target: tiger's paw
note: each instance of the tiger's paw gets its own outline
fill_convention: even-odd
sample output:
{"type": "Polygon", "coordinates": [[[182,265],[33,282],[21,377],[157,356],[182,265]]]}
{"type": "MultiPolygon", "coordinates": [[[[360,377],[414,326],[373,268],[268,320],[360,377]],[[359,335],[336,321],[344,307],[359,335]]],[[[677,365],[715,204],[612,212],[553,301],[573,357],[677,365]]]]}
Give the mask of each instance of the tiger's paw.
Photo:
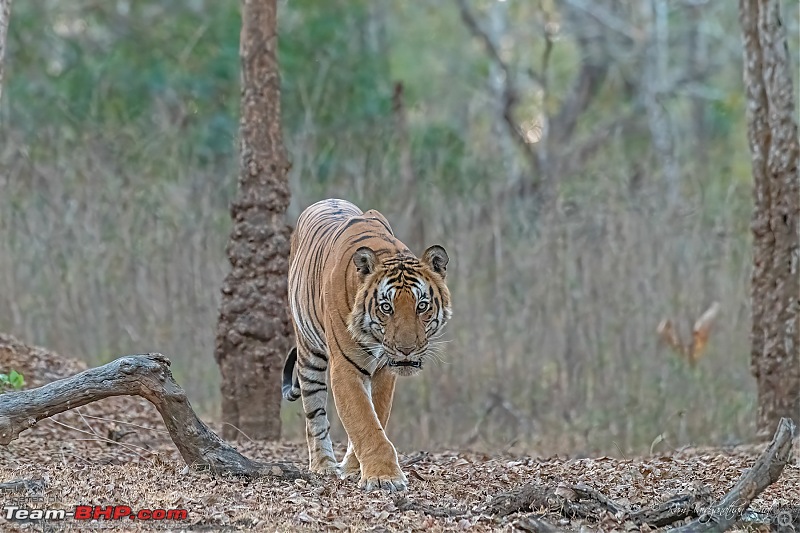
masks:
{"type": "Polygon", "coordinates": [[[345,455],[345,456],[342,462],[338,466],[340,474],[339,474],[342,479],[352,476],[360,474],[360,464],[354,453],[350,452],[345,455]]]}
{"type": "Polygon", "coordinates": [[[370,491],[376,489],[382,489],[391,492],[403,491],[407,489],[408,484],[406,476],[398,468],[395,473],[381,474],[362,474],[359,487],[366,491],[370,491]]]}
{"type": "Polygon", "coordinates": [[[332,459],[327,458],[310,463],[309,470],[314,473],[325,476],[339,476],[341,472],[339,465],[332,459]]]}

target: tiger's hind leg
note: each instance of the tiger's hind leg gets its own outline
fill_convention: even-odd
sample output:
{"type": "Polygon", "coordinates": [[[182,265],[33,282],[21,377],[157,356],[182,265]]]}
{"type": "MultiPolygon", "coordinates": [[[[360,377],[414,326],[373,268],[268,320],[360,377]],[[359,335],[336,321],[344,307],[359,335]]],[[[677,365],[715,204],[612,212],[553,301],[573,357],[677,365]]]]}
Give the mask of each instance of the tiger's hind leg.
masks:
{"type": "Polygon", "coordinates": [[[302,402],[306,418],[306,435],[309,454],[309,469],[313,472],[324,474],[338,474],[339,470],[332,448],[332,443],[330,437],[330,424],[327,414],[327,405],[328,395],[327,374],[328,358],[326,354],[310,350],[298,344],[298,373],[302,402]]]}

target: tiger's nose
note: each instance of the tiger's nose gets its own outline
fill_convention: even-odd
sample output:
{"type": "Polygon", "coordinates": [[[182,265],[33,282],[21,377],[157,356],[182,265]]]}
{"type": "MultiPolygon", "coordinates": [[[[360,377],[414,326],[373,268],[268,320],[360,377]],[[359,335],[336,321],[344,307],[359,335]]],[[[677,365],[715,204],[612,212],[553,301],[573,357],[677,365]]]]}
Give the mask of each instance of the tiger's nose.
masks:
{"type": "Polygon", "coordinates": [[[415,350],[415,346],[404,347],[398,346],[397,349],[399,352],[407,356],[411,354],[415,350]]]}

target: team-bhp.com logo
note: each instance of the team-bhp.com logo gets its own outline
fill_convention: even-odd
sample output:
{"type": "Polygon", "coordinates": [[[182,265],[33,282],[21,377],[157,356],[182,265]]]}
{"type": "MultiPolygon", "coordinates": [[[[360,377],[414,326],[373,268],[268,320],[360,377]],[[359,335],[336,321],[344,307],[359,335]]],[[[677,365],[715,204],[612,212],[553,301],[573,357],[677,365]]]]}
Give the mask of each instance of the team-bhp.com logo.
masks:
{"type": "Polygon", "coordinates": [[[74,511],[68,511],[64,509],[29,509],[7,504],[4,508],[4,517],[9,520],[20,521],[53,520],[53,521],[70,519],[79,520],[120,520],[124,519],[146,521],[179,520],[186,520],[189,512],[185,509],[143,509],[135,511],[130,506],[100,506],[80,505],[76,506],[74,511]]]}

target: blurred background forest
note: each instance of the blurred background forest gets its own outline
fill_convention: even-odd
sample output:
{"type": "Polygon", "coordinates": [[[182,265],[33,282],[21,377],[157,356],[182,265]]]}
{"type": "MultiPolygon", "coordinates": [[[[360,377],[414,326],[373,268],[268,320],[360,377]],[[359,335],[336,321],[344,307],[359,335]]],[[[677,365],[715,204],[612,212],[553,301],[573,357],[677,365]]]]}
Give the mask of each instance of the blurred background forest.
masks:
{"type": "MultiPolygon", "coordinates": [[[[750,436],[755,418],[755,384],[749,372],[749,306],[751,186],[737,1],[725,0],[419,0],[291,0],[279,3],[284,138],[291,157],[292,222],[306,205],[325,197],[341,197],[387,214],[400,238],[420,253],[427,244],[442,243],[449,251],[454,310],[444,362],[400,383],[388,434],[401,449],[439,446],[614,453],[693,443],[733,443],[750,436]],[[721,310],[704,357],[694,367],[659,342],[656,326],[670,316],[687,339],[694,320],[716,300],[721,310]]],[[[176,377],[202,414],[219,416],[219,374],[213,355],[220,285],[228,267],[225,253],[238,168],[240,2],[230,0],[30,0],[15,2],[9,30],[5,86],[0,107],[0,330],[99,365],[127,352],[159,351],[171,357],[176,377]]],[[[786,0],[784,10],[794,64],[798,65],[798,6],[786,0]]],[[[285,407],[284,432],[288,438],[303,438],[300,405],[285,407]]]]}

